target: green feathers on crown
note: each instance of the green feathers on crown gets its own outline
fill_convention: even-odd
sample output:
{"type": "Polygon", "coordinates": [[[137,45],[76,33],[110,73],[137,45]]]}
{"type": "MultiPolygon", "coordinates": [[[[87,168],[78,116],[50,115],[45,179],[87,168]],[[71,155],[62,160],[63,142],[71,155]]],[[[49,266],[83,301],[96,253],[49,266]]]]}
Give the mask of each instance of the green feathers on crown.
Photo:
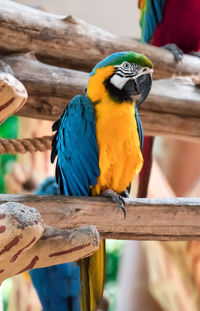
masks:
{"type": "Polygon", "coordinates": [[[95,74],[96,73],[96,69],[103,68],[108,66],[112,66],[119,65],[125,61],[137,64],[143,67],[147,67],[152,68],[153,66],[151,60],[145,56],[145,55],[133,52],[117,52],[119,53],[114,53],[104,59],[95,66],[90,74],[91,76],[95,74]]]}

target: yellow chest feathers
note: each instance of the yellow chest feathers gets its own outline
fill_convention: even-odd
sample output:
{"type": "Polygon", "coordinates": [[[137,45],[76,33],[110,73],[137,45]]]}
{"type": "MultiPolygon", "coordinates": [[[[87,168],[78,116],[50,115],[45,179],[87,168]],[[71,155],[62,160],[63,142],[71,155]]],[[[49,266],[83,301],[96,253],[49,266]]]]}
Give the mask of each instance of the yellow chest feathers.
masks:
{"type": "Polygon", "coordinates": [[[117,103],[111,100],[104,85],[105,78],[112,74],[114,69],[111,65],[97,70],[95,75],[90,78],[87,91],[89,97],[93,103],[97,103],[94,106],[96,117],[96,131],[99,150],[99,158],[100,176],[97,184],[92,190],[92,195],[100,194],[101,191],[107,189],[111,189],[118,193],[122,192],[129,186],[135,175],[137,173],[141,170],[143,163],[143,158],[140,149],[140,145],[135,116],[135,111],[134,104],[128,103],[130,102],[117,103]]]}
{"type": "Polygon", "coordinates": [[[99,156],[100,176],[98,179],[98,183],[93,190],[93,194],[98,194],[104,189],[109,188],[119,193],[125,190],[129,185],[133,179],[136,173],[140,171],[142,167],[143,161],[142,155],[140,149],[140,145],[136,122],[134,105],[129,103],[115,103],[107,98],[95,106],[96,118],[96,126],[97,140],[99,148],[99,156]]]}

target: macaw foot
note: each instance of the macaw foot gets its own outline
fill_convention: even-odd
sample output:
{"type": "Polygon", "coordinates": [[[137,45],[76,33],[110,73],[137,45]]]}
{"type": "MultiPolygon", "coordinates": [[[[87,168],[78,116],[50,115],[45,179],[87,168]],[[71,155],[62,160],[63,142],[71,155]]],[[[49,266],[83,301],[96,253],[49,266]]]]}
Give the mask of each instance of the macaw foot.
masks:
{"type": "Polygon", "coordinates": [[[161,47],[163,48],[170,51],[170,53],[171,51],[174,57],[177,62],[181,61],[183,57],[183,51],[174,44],[173,43],[171,44],[167,44],[161,47]]]}
{"type": "Polygon", "coordinates": [[[108,197],[110,197],[111,198],[113,202],[117,204],[117,208],[118,207],[123,211],[124,215],[124,220],[126,217],[125,202],[123,198],[120,194],[118,194],[112,190],[111,189],[107,189],[101,192],[101,196],[108,197]]]}

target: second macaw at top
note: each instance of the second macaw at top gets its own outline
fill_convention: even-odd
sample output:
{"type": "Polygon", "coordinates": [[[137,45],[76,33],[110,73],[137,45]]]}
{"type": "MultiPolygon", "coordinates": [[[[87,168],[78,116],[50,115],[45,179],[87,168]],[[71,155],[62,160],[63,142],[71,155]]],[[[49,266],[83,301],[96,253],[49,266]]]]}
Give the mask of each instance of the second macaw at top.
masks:
{"type": "Polygon", "coordinates": [[[200,25],[200,1],[198,0],[138,0],[138,5],[141,12],[140,23],[142,31],[142,42],[149,42],[153,45],[161,47],[167,44],[176,44],[177,47],[181,49],[184,53],[188,53],[200,51],[200,37],[199,33],[200,25]]]}
{"type": "MultiPolygon", "coordinates": [[[[62,194],[76,196],[102,195],[110,196],[120,207],[123,201],[119,194],[125,191],[137,173],[142,169],[143,159],[141,151],[143,143],[143,136],[141,122],[136,108],[142,103],[150,92],[152,81],[152,62],[144,55],[131,52],[120,52],[111,55],[96,65],[90,75],[86,96],[79,95],[73,98],[58,121],[54,124],[53,129],[57,131],[53,139],[51,160],[53,162],[57,154],[56,177],[62,194]],[[136,95],[141,95],[136,107],[133,97],[136,95]]],[[[80,261],[80,273],[82,288],[81,306],[83,311],[96,311],[96,306],[101,300],[103,294],[105,267],[105,249],[103,241],[99,250],[90,257],[80,261]]]]}

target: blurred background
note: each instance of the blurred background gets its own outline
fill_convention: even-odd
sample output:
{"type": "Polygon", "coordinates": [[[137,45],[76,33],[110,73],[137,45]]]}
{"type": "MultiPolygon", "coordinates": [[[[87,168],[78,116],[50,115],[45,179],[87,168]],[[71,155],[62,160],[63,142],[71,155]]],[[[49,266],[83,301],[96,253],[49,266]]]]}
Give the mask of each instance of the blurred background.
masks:
{"type": "Polygon", "coordinates": [[[100,1],[96,0],[85,0],[84,3],[80,0],[66,0],[68,1],[59,0],[55,2],[46,0],[23,0],[21,1],[15,1],[20,3],[32,6],[39,6],[49,12],[62,15],[71,15],[83,19],[89,23],[104,29],[112,33],[127,36],[131,36],[136,38],[140,37],[139,17],[140,13],[139,13],[137,1],[133,0],[134,1],[110,0],[109,2],[105,0],[100,1]]]}
{"type": "MultiPolygon", "coordinates": [[[[116,241],[108,240],[107,245],[107,271],[105,293],[105,297],[110,303],[109,311],[185,311],[195,311],[200,310],[200,251],[200,245],[196,242],[176,242],[172,243],[124,241],[116,241]]],[[[148,197],[200,196],[200,167],[199,163],[200,155],[200,148],[199,144],[157,137],[154,144],[153,156],[153,163],[148,193],[148,197]]],[[[138,1],[130,0],[125,1],[119,0],[86,0],[82,1],[74,0],[22,0],[17,2],[57,14],[74,16],[82,19],[89,23],[115,34],[141,39],[141,30],[139,24],[140,12],[138,8],[138,1]]],[[[0,181],[1,193],[32,193],[35,189],[46,177],[54,175],[54,166],[49,163],[49,152],[13,156],[0,156],[0,164],[3,174],[0,181]]],[[[29,277],[17,276],[4,282],[2,288],[4,311],[32,311],[41,311],[42,307],[29,277]]],[[[52,122],[23,118],[11,117],[0,126],[0,136],[8,138],[23,137],[35,137],[45,135],[51,135],[51,128],[52,122]]]]}

